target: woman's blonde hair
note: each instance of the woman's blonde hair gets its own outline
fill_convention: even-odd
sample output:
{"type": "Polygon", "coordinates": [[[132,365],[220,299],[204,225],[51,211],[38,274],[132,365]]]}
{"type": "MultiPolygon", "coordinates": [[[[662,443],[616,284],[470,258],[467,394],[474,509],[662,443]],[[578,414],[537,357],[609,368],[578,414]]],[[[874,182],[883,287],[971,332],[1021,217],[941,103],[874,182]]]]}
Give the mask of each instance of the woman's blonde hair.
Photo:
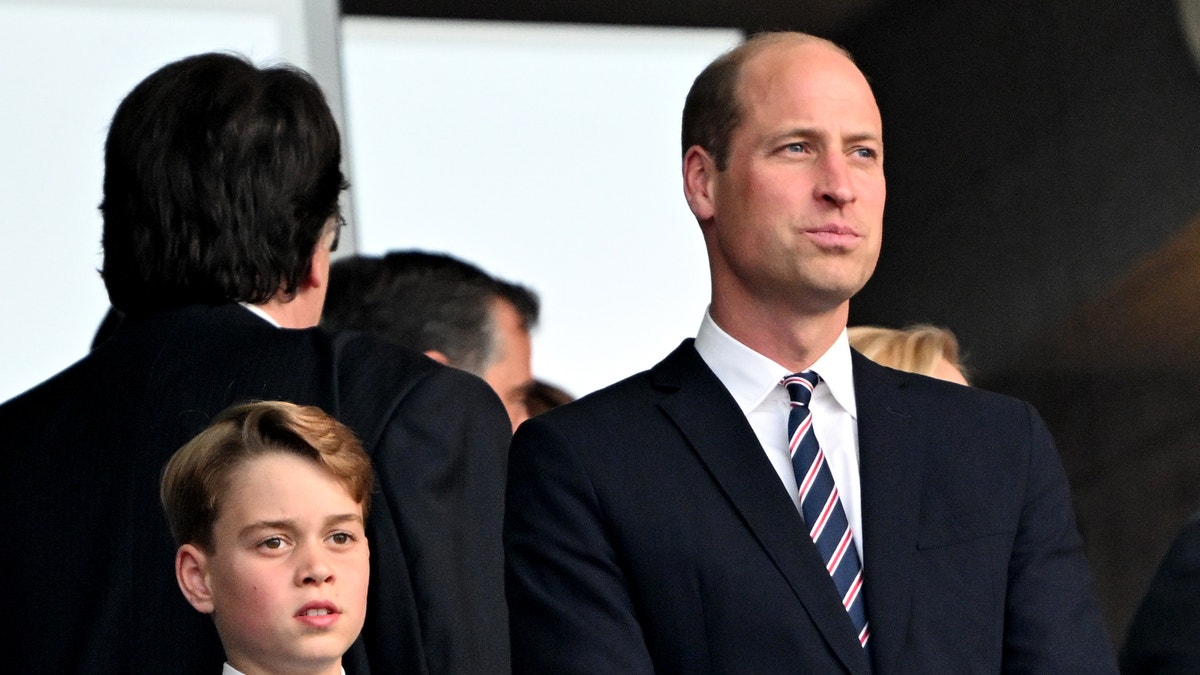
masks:
{"type": "Polygon", "coordinates": [[[960,358],[959,342],[949,330],[929,324],[916,324],[903,329],[897,329],[874,326],[855,326],[848,329],[849,340],[852,347],[873,361],[892,368],[934,377],[939,359],[943,359],[966,376],[960,358]]]}

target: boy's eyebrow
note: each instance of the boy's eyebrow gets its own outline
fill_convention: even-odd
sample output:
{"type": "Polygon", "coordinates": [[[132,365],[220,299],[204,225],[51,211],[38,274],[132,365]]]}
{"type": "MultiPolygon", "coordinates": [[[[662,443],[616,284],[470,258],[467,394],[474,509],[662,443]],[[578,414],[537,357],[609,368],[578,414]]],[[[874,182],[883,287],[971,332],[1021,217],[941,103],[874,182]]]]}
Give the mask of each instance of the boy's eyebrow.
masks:
{"type": "MultiPolygon", "coordinates": [[[[269,521],[257,521],[242,528],[238,534],[239,538],[246,537],[262,530],[284,530],[291,531],[297,528],[294,520],[271,520],[269,521]]],[[[356,513],[348,513],[329,516],[325,521],[326,526],[335,525],[348,522],[364,523],[363,515],[356,513]]]]}
{"type": "Polygon", "coordinates": [[[238,534],[239,538],[247,536],[261,530],[291,530],[295,529],[295,522],[291,520],[276,520],[272,521],[259,521],[249,524],[242,528],[238,534]]]}
{"type": "Polygon", "coordinates": [[[334,525],[349,522],[355,522],[359,524],[363,524],[364,520],[362,515],[358,513],[347,513],[328,517],[326,520],[327,525],[334,525]]]}

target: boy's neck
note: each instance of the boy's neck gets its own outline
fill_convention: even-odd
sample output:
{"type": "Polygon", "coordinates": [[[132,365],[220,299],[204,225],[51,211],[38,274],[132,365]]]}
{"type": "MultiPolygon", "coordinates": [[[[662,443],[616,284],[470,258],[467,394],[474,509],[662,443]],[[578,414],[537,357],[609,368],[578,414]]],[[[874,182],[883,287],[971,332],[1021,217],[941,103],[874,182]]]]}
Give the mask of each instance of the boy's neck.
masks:
{"type": "MultiPolygon", "coordinates": [[[[240,670],[228,662],[225,662],[222,671],[222,675],[281,675],[281,672],[271,671],[264,671],[254,668],[244,671],[240,670]]],[[[345,671],[339,658],[329,669],[323,669],[309,672],[305,671],[304,675],[345,675],[345,671]]],[[[290,670],[288,675],[293,675],[290,670]]]]}

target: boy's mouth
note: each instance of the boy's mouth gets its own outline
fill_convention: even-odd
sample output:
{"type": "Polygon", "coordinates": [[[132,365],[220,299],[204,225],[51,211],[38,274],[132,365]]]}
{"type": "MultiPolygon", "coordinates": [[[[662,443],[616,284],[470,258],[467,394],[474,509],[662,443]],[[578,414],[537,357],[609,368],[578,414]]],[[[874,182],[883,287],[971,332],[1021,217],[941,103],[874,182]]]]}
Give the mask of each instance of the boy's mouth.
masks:
{"type": "Polygon", "coordinates": [[[300,617],[324,617],[341,613],[332,602],[326,601],[315,601],[308,603],[301,607],[295,616],[300,617]]]}
{"type": "Polygon", "coordinates": [[[296,620],[312,630],[323,631],[330,629],[340,621],[341,612],[334,604],[328,601],[313,601],[302,606],[295,616],[296,620]]]}

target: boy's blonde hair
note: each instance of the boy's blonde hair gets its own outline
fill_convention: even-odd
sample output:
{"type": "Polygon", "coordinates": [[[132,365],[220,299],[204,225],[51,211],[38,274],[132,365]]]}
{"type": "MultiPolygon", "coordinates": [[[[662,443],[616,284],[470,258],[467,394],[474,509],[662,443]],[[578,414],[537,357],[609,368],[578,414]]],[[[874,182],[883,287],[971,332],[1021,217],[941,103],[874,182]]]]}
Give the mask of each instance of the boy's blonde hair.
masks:
{"type": "Polygon", "coordinates": [[[856,326],[848,328],[848,337],[851,346],[871,360],[892,368],[920,374],[934,376],[938,359],[943,358],[965,375],[965,370],[960,361],[960,352],[957,340],[949,330],[929,324],[916,324],[904,329],[897,329],[874,326],[856,326]]]}
{"type": "Polygon", "coordinates": [[[213,528],[234,471],[247,460],[271,453],[290,453],[312,460],[333,476],[362,507],[365,519],[373,483],[373,472],[370,460],[352,431],[319,408],[277,401],[265,401],[235,405],[220,413],[208,427],[177,451],[168,462],[163,473],[160,496],[176,544],[193,544],[206,553],[213,554],[213,528]]]}

